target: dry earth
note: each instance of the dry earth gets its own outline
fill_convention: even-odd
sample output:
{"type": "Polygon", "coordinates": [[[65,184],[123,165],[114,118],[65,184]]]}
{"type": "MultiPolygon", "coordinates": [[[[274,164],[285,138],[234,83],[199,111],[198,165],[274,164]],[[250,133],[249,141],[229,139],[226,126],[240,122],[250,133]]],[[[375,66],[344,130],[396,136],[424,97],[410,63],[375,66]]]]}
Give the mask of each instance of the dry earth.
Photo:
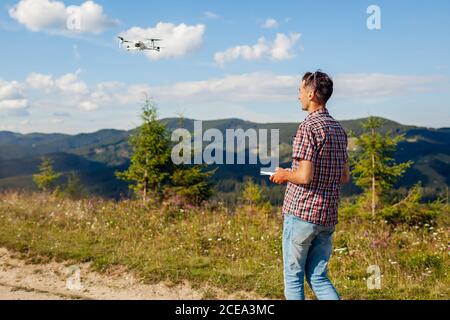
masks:
{"type": "Polygon", "coordinates": [[[154,284],[144,284],[132,273],[121,267],[112,268],[103,273],[94,272],[88,263],[73,264],[69,262],[59,262],[53,261],[36,264],[24,259],[19,255],[4,248],[0,248],[0,300],[10,299],[21,300],[89,299],[140,300],[157,300],[161,299],[176,300],[209,299],[263,299],[252,292],[237,292],[229,295],[220,289],[208,286],[196,290],[186,281],[182,284],[175,285],[165,282],[154,284]]]}

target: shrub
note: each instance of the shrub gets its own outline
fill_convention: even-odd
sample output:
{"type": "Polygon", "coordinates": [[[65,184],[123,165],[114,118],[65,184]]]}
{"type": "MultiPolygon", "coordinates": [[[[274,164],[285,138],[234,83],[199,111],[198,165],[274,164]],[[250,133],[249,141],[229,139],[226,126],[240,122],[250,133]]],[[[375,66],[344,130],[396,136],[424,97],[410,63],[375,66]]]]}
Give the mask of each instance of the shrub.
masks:
{"type": "Polygon", "coordinates": [[[171,177],[172,185],[165,190],[169,190],[184,199],[187,203],[194,205],[198,205],[211,197],[212,193],[211,184],[207,179],[215,172],[213,171],[203,172],[203,167],[198,165],[194,166],[181,166],[175,170],[171,177]]]}
{"type": "Polygon", "coordinates": [[[399,202],[391,206],[387,206],[380,211],[381,218],[385,220],[390,224],[396,225],[401,224],[415,225],[426,224],[434,225],[435,220],[439,213],[440,207],[438,201],[429,205],[425,205],[420,203],[422,196],[422,188],[419,183],[413,187],[405,198],[399,202]]]}

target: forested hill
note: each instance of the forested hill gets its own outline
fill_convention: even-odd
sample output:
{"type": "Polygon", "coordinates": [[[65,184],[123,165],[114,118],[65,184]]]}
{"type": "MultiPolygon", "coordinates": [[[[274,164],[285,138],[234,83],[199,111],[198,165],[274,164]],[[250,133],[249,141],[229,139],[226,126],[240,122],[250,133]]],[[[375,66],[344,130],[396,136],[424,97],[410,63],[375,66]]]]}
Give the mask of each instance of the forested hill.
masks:
{"type": "MultiPolygon", "coordinates": [[[[96,132],[71,135],[54,133],[50,134],[37,133],[25,134],[4,131],[0,131],[0,189],[11,188],[19,188],[34,189],[32,174],[37,172],[42,155],[49,155],[54,161],[54,169],[61,172],[77,171],[86,187],[93,193],[109,197],[117,197],[128,190],[125,183],[116,179],[114,175],[114,170],[122,170],[128,166],[130,153],[127,137],[137,129],[129,130],[104,129],[96,132]]],[[[391,130],[395,133],[404,133],[407,139],[400,143],[395,156],[397,161],[413,160],[414,164],[399,183],[397,187],[409,187],[420,179],[430,194],[443,192],[450,182],[450,128],[441,128],[437,129],[405,125],[386,119],[386,123],[380,130],[384,132],[391,130]]],[[[257,123],[234,118],[217,120],[203,121],[203,129],[216,128],[223,132],[227,129],[280,129],[280,156],[285,165],[289,165],[289,160],[291,140],[297,129],[299,123],[257,123]]],[[[251,165],[222,165],[214,177],[219,192],[227,191],[232,193],[238,189],[241,181],[246,176],[254,177],[257,181],[266,182],[259,174],[259,166],[251,165]]],[[[194,119],[167,118],[162,120],[170,131],[181,126],[193,131],[194,119]]],[[[362,131],[361,124],[366,118],[340,121],[347,132],[354,131],[358,136],[362,131]]],[[[357,192],[355,186],[347,186],[344,191],[345,195],[357,192]]],[[[350,152],[354,147],[354,141],[349,140],[350,152]]]]}

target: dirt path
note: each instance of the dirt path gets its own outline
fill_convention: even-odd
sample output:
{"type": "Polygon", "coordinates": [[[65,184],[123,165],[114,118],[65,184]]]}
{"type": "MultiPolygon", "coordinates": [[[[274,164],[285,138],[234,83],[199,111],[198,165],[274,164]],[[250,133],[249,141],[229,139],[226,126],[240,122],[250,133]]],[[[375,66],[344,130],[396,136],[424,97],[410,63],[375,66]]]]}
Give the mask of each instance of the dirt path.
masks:
{"type": "Polygon", "coordinates": [[[89,263],[85,263],[73,265],[53,261],[45,264],[31,264],[19,258],[12,252],[4,248],[0,248],[0,300],[9,299],[27,300],[72,299],[117,299],[121,300],[148,299],[156,300],[161,299],[182,299],[186,300],[197,299],[262,299],[253,293],[243,292],[228,294],[217,288],[207,287],[195,290],[186,282],[180,285],[170,286],[164,283],[152,284],[144,284],[138,281],[132,273],[126,271],[122,268],[115,268],[103,274],[92,271],[89,263]]]}

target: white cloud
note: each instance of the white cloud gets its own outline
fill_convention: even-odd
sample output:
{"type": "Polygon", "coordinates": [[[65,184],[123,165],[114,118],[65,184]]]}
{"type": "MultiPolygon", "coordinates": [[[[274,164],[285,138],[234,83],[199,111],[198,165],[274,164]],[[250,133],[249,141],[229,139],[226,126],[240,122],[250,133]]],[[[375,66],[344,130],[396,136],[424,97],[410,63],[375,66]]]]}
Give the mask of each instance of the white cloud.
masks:
{"type": "MultiPolygon", "coordinates": [[[[82,73],[77,71],[60,76],[46,75],[33,73],[28,76],[25,82],[21,83],[16,81],[0,81],[0,109],[15,111],[28,110],[30,99],[32,108],[53,108],[52,112],[66,112],[77,109],[86,112],[104,109],[113,110],[135,108],[142,102],[146,94],[162,106],[196,106],[196,115],[206,108],[210,110],[212,106],[231,106],[244,108],[253,103],[272,103],[276,105],[283,102],[296,103],[301,75],[278,75],[262,72],[230,75],[199,81],[191,81],[179,82],[168,85],[154,86],[144,83],[127,84],[119,82],[102,82],[88,86],[81,78],[82,73]]],[[[416,94],[422,92],[437,92],[448,85],[448,80],[435,76],[396,75],[371,73],[373,74],[342,74],[334,76],[335,92],[332,101],[343,101],[350,100],[354,103],[378,103],[383,100],[403,95],[416,94]]],[[[219,116],[223,110],[211,112],[210,117],[219,116]]]]}
{"type": "Polygon", "coordinates": [[[29,107],[29,103],[24,94],[24,85],[16,81],[11,81],[11,82],[0,80],[0,110],[18,110],[25,109],[29,107]]]}
{"type": "Polygon", "coordinates": [[[275,40],[271,51],[271,55],[274,60],[284,60],[292,58],[296,56],[290,51],[295,45],[300,38],[300,33],[294,33],[289,36],[281,33],[278,33],[275,40]]]}
{"type": "Polygon", "coordinates": [[[52,116],[60,118],[70,118],[71,116],[71,114],[67,112],[54,112],[52,115],[52,116]]]}
{"type": "Polygon", "coordinates": [[[54,84],[53,78],[52,75],[47,75],[35,73],[30,73],[26,80],[26,81],[29,86],[35,89],[42,89],[46,91],[46,92],[50,92],[48,91],[53,88],[54,84]]]}
{"type": "Polygon", "coordinates": [[[256,44],[252,46],[246,45],[235,46],[224,51],[215,53],[214,59],[220,66],[224,66],[225,64],[230,62],[241,58],[245,60],[256,60],[261,58],[270,51],[267,43],[264,37],[258,39],[256,44]]]}
{"type": "Polygon", "coordinates": [[[278,20],[276,20],[272,18],[267,18],[263,25],[261,26],[264,28],[270,29],[275,28],[277,28],[279,25],[277,21],[278,20]]]}
{"type": "Polygon", "coordinates": [[[252,46],[246,45],[235,46],[224,51],[215,53],[214,60],[222,67],[226,64],[235,60],[241,59],[248,60],[258,60],[266,57],[275,60],[282,60],[294,58],[295,54],[291,53],[292,49],[300,38],[300,33],[293,33],[289,36],[282,33],[278,33],[275,40],[271,43],[268,43],[264,37],[259,38],[256,44],[252,46]]]}
{"type": "Polygon", "coordinates": [[[204,14],[205,17],[209,19],[215,19],[219,18],[219,14],[218,16],[216,13],[209,11],[205,11],[204,14]]]}
{"type": "Polygon", "coordinates": [[[176,25],[172,23],[159,22],[155,27],[146,29],[135,27],[121,33],[120,35],[129,40],[134,41],[141,40],[147,38],[160,38],[164,40],[160,43],[163,48],[160,52],[150,51],[145,51],[146,56],[153,60],[156,60],[166,58],[174,58],[183,56],[196,50],[202,46],[205,29],[205,25],[201,24],[193,25],[180,24],[176,25]]]}
{"type": "Polygon", "coordinates": [[[79,80],[78,77],[81,71],[79,69],[78,71],[74,73],[70,73],[66,74],[55,80],[55,85],[62,93],[69,94],[73,94],[80,95],[87,94],[89,91],[87,84],[84,82],[79,80]]]}
{"type": "Polygon", "coordinates": [[[0,110],[3,109],[23,109],[28,107],[28,101],[25,99],[11,99],[9,100],[1,100],[0,103],[0,110]]]}
{"type": "Polygon", "coordinates": [[[35,90],[37,94],[41,94],[48,99],[54,101],[54,103],[50,102],[44,103],[39,103],[36,105],[46,105],[50,104],[61,105],[71,105],[80,108],[81,110],[90,111],[98,109],[98,102],[104,101],[109,102],[110,100],[103,97],[101,95],[103,88],[103,84],[99,84],[95,87],[91,88],[83,81],[79,79],[82,70],[78,70],[73,73],[68,73],[56,78],[52,75],[48,75],[36,73],[29,74],[25,81],[29,90],[35,90]]]}
{"type": "MultiPolygon", "coordinates": [[[[123,101],[142,101],[143,92],[147,92],[158,101],[175,103],[192,102],[210,103],[217,101],[236,103],[245,102],[277,102],[296,101],[301,75],[278,75],[258,72],[252,73],[232,75],[200,81],[192,81],[180,82],[164,86],[150,86],[145,84],[126,86],[121,94],[123,101]]],[[[355,102],[389,98],[410,94],[443,90],[444,85],[437,85],[444,83],[448,84],[448,78],[445,82],[441,77],[430,75],[419,76],[411,75],[373,74],[341,74],[334,76],[335,92],[333,98],[339,100],[351,100],[355,102]]]]}
{"type": "Polygon", "coordinates": [[[69,73],[61,76],[61,77],[54,79],[52,75],[47,75],[36,73],[32,73],[27,77],[26,81],[28,85],[32,88],[37,89],[43,89],[47,93],[57,91],[64,94],[76,94],[80,95],[87,94],[89,91],[87,84],[84,82],[79,80],[78,78],[82,70],[78,70],[74,73],[69,73]]]}
{"type": "Polygon", "coordinates": [[[23,96],[22,89],[23,87],[19,82],[15,81],[11,81],[11,82],[0,80],[0,100],[8,100],[21,98],[23,96]]]}
{"type": "Polygon", "coordinates": [[[406,75],[401,75],[374,73],[361,73],[359,74],[345,74],[337,75],[334,80],[335,88],[335,96],[339,99],[363,99],[367,101],[404,95],[439,90],[439,84],[442,80],[442,77],[425,75],[424,76],[406,75]]]}
{"type": "Polygon", "coordinates": [[[60,34],[92,33],[97,34],[102,32],[106,29],[118,25],[120,21],[110,18],[104,14],[102,6],[92,1],[87,1],[78,6],[75,5],[67,6],[61,1],[49,0],[20,0],[16,5],[9,10],[10,17],[14,19],[28,29],[34,32],[43,31],[60,34]]]}
{"type": "Polygon", "coordinates": [[[98,105],[91,101],[82,101],[80,104],[80,108],[86,111],[92,111],[98,109],[98,105]]]}
{"type": "Polygon", "coordinates": [[[257,101],[282,101],[286,99],[292,99],[292,95],[296,95],[297,78],[293,76],[280,76],[267,73],[248,73],[250,74],[230,75],[203,81],[182,82],[169,86],[162,86],[150,88],[150,93],[154,95],[157,99],[165,100],[172,99],[178,99],[181,101],[188,99],[192,101],[213,101],[217,100],[222,101],[242,102],[257,101]]]}

